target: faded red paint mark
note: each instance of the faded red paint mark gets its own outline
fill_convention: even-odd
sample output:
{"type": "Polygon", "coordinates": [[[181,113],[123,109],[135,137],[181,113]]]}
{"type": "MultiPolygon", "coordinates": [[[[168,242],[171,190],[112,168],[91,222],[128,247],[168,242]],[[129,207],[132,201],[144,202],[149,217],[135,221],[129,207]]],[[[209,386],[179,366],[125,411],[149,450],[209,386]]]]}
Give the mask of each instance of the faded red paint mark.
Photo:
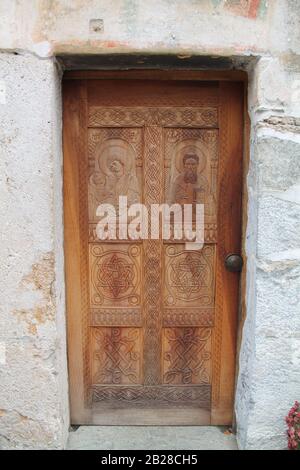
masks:
{"type": "MultiPolygon", "coordinates": [[[[112,41],[113,40],[109,41],[105,41],[104,43],[106,47],[110,48],[114,48],[120,46],[120,43],[116,41],[112,41]]],[[[123,43],[122,45],[124,45],[123,43]]]]}
{"type": "Polygon", "coordinates": [[[225,8],[229,10],[233,13],[239,16],[244,16],[253,19],[257,18],[259,11],[261,0],[227,0],[225,4],[225,8]]]}
{"type": "Polygon", "coordinates": [[[260,7],[261,0],[253,0],[249,2],[251,3],[250,4],[248,14],[247,16],[250,18],[257,18],[259,9],[260,7]]]}

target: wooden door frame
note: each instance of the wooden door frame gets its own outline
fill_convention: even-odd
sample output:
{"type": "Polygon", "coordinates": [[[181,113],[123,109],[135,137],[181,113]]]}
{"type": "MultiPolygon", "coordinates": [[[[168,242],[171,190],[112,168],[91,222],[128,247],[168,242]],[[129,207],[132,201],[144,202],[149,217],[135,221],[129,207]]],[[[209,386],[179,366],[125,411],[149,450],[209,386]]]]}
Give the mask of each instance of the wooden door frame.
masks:
{"type": "MultiPolygon", "coordinates": [[[[247,97],[246,93],[248,77],[246,73],[241,71],[182,71],[170,70],[166,71],[156,70],[98,71],[66,71],[62,81],[78,80],[83,81],[91,79],[122,80],[138,79],[145,80],[173,80],[177,81],[182,80],[201,81],[205,82],[218,81],[223,88],[233,89],[234,84],[243,84],[244,105],[243,130],[241,133],[244,141],[243,148],[243,173],[242,186],[241,241],[241,249],[245,259],[244,245],[246,221],[247,194],[245,180],[245,176],[247,173],[249,154],[249,120],[247,112],[247,97]]],[[[246,265],[240,280],[240,298],[235,320],[235,337],[234,341],[235,347],[234,356],[235,368],[235,377],[237,377],[242,321],[245,315],[244,306],[245,281],[246,277],[246,265]]],[[[78,215],[78,209],[76,201],[70,201],[66,189],[65,178],[64,181],[64,211],[65,241],[67,237],[68,226],[70,229],[70,216],[78,215]],[[70,205],[66,211],[66,204],[70,205]]],[[[217,411],[212,409],[212,415],[211,424],[228,424],[229,420],[228,416],[221,416],[219,407],[217,411]]],[[[73,246],[69,248],[65,242],[65,252],[66,264],[71,261],[70,251],[78,249],[78,239],[73,246]]],[[[66,148],[67,136],[67,126],[63,125],[64,147],[64,169],[67,162],[65,155],[71,150],[66,148]]],[[[75,333],[71,326],[68,317],[68,290],[66,287],[67,295],[67,336],[69,342],[71,336],[75,333]]],[[[64,117],[66,120],[72,117],[66,110],[64,104],[64,117]]],[[[232,396],[228,397],[224,391],[224,401],[228,400],[232,400],[232,396]]],[[[80,184],[74,174],[74,184],[80,184]]],[[[63,96],[65,104],[65,90],[63,86],[63,96]]],[[[84,372],[79,367],[78,374],[84,372]]],[[[232,410],[232,420],[234,420],[234,410],[232,410]]],[[[77,89],[79,84],[73,83],[77,89]]],[[[228,324],[228,329],[233,326],[228,324]]],[[[69,370],[70,368],[70,358],[69,356],[69,370]]],[[[222,390],[220,392],[222,396],[222,390]]]]}

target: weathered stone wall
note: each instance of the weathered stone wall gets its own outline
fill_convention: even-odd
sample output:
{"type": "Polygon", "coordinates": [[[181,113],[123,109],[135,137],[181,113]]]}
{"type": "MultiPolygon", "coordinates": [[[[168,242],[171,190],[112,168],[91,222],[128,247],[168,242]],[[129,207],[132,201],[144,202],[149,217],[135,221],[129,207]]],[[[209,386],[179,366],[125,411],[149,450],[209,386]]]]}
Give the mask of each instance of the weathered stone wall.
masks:
{"type": "Polygon", "coordinates": [[[262,58],[250,75],[249,108],[252,125],[249,173],[247,179],[248,201],[248,223],[245,243],[247,259],[246,320],[243,329],[243,338],[239,361],[239,373],[236,397],[236,413],[238,429],[238,440],[240,448],[253,449],[277,449],[286,447],[285,423],[284,418],[292,404],[300,395],[300,371],[299,364],[300,342],[300,162],[300,113],[299,74],[294,60],[286,66],[273,58],[262,58]]]}
{"type": "Polygon", "coordinates": [[[0,368],[0,448],[28,448],[61,447],[66,438],[68,427],[68,407],[65,326],[63,253],[62,246],[62,185],[61,172],[62,162],[61,139],[61,105],[60,76],[53,60],[41,60],[31,55],[15,55],[11,53],[1,53],[0,58],[1,89],[0,120],[0,208],[1,232],[0,257],[1,261],[0,322],[1,361],[0,368]]]}
{"type": "Polygon", "coordinates": [[[65,319],[62,226],[61,111],[60,75],[54,57],[61,54],[169,53],[181,58],[197,55],[231,58],[249,71],[249,112],[251,119],[251,143],[249,173],[247,178],[248,217],[245,247],[248,260],[246,282],[246,318],[243,326],[236,399],[238,438],[240,448],[282,448],[286,446],[284,417],[294,400],[300,397],[299,353],[300,349],[300,124],[300,35],[299,24],[300,6],[297,0],[113,0],[18,0],[3,0],[0,4],[0,125],[1,157],[0,185],[1,257],[0,280],[0,446],[7,448],[64,448],[68,430],[68,395],[65,338],[65,319]]]}
{"type": "Polygon", "coordinates": [[[288,55],[299,52],[299,29],[298,24],[299,4],[298,0],[154,0],[147,1],[137,0],[24,0],[16,1],[2,0],[0,10],[3,20],[1,25],[0,38],[1,47],[7,49],[29,50],[43,57],[64,53],[81,53],[148,52],[193,53],[220,56],[229,55],[266,54],[288,55]],[[103,27],[98,27],[94,20],[103,20],[103,27]]]}

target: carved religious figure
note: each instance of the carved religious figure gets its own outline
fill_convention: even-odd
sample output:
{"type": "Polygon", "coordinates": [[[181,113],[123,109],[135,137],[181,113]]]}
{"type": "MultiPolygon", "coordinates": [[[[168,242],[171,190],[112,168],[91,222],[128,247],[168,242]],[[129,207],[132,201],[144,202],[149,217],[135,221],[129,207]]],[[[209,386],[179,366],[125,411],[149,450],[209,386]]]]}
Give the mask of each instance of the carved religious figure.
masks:
{"type": "Polygon", "coordinates": [[[204,203],[204,199],[205,193],[208,189],[208,185],[207,181],[204,176],[198,174],[199,158],[196,153],[185,153],[183,157],[183,170],[176,178],[174,182],[174,190],[173,203],[183,204],[204,203]]]}
{"type": "Polygon", "coordinates": [[[92,215],[95,216],[98,205],[104,203],[108,203],[112,205],[117,209],[119,201],[119,196],[127,196],[128,205],[139,202],[140,198],[139,184],[136,176],[135,165],[135,156],[132,147],[126,141],[119,139],[111,139],[104,142],[99,151],[98,157],[95,162],[95,170],[91,175],[89,181],[89,190],[92,209],[92,215]]]}
{"type": "Polygon", "coordinates": [[[181,141],[176,148],[172,158],[169,185],[168,199],[170,204],[177,204],[181,205],[188,204],[192,204],[195,208],[195,204],[204,204],[204,211],[206,216],[214,212],[215,203],[210,182],[210,177],[209,168],[207,168],[207,158],[198,142],[193,143],[189,138],[189,141],[181,141]]]}

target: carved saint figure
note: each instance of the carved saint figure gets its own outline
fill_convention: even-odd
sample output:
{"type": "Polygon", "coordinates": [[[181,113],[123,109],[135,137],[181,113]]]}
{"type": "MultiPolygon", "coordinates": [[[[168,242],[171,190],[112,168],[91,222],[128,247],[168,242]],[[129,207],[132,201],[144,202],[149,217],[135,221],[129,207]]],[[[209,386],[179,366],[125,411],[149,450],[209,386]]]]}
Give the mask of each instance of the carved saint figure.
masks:
{"type": "Polygon", "coordinates": [[[205,193],[209,187],[206,178],[203,176],[198,174],[199,156],[195,153],[185,153],[183,156],[183,168],[180,174],[175,179],[173,186],[173,192],[172,203],[184,204],[204,203],[205,193]]]}
{"type": "Polygon", "coordinates": [[[139,202],[140,198],[139,191],[139,186],[135,171],[135,160],[133,151],[127,143],[119,139],[111,139],[111,141],[107,141],[105,147],[100,150],[98,159],[95,163],[95,170],[90,177],[90,194],[92,199],[93,213],[94,217],[96,209],[100,203],[107,203],[111,204],[117,209],[119,201],[119,196],[127,196],[128,205],[139,202]]]}

